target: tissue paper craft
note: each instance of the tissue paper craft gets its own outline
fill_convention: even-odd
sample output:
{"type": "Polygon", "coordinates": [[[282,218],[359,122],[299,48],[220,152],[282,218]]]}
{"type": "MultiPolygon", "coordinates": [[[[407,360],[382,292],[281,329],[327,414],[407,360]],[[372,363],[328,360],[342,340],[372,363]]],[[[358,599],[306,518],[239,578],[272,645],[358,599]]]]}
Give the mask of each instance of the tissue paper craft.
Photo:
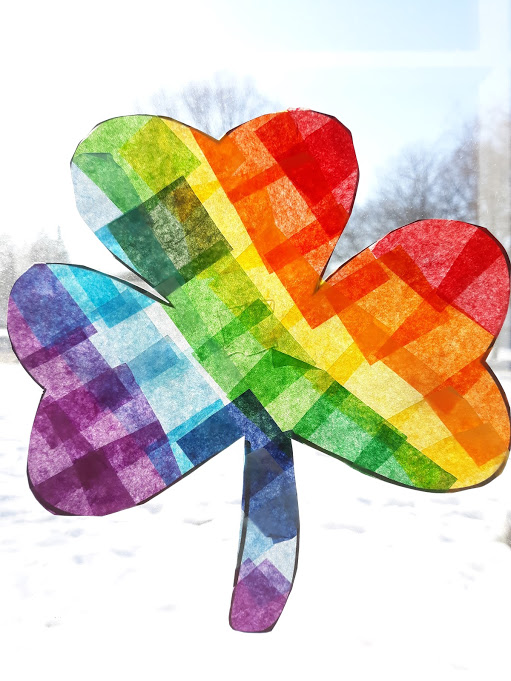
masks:
{"type": "Polygon", "coordinates": [[[78,210],[96,235],[119,260],[150,284],[166,302],[122,281],[79,266],[35,265],[16,282],[10,297],[8,327],[13,346],[23,366],[44,389],[31,435],[28,470],[31,491],[46,508],[55,514],[104,515],[145,502],[236,441],[245,438],[242,527],[230,616],[231,627],[241,631],[268,631],[275,625],[290,593],[296,569],[299,521],[291,439],[309,444],[360,471],[400,485],[436,492],[459,490],[486,482],[503,470],[509,446],[509,418],[505,398],[484,360],[504,320],[509,296],[508,258],[496,239],[482,227],[455,221],[425,220],[396,229],[324,279],[323,271],[351,212],[358,180],[358,167],[350,132],[333,117],[310,111],[296,110],[259,117],[237,128],[218,141],[171,119],[153,116],[127,116],[102,122],[78,147],[71,162],[78,210]]]}

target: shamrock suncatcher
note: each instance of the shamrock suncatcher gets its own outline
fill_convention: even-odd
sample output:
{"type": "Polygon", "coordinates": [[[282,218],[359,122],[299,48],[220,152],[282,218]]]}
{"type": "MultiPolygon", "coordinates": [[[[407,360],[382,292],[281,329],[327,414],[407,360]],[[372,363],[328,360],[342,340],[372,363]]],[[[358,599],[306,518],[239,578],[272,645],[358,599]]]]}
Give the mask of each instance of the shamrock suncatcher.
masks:
{"type": "Polygon", "coordinates": [[[32,492],[47,509],[56,514],[104,515],[143,503],[239,439],[245,438],[242,527],[230,616],[231,627],[243,631],[270,631],[288,599],[296,570],[299,521],[291,439],[311,445],[362,472],[396,484],[434,492],[458,491],[487,482],[502,470],[508,454],[510,432],[507,402],[484,361],[504,320],[509,298],[509,263],[503,248],[486,229],[458,221],[426,220],[400,227],[357,255],[325,280],[322,273],[351,212],[358,180],[358,167],[350,132],[333,117],[310,111],[296,110],[262,116],[236,128],[219,141],[169,118],[137,115],[103,121],[78,147],[71,162],[78,210],[99,239],[120,260],[152,286],[167,303],[129,284],[81,266],[35,265],[14,284],[9,303],[8,327],[13,346],[23,366],[44,389],[30,439],[28,474],[32,492]]]}

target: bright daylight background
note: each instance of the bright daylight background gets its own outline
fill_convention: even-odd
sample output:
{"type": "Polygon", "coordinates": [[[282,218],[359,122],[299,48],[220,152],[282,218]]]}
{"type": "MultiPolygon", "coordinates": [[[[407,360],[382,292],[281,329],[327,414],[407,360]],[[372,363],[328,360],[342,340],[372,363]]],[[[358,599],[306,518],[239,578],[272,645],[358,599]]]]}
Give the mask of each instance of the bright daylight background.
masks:
{"type": "MultiPolygon", "coordinates": [[[[301,520],[300,564],[294,590],[274,632],[255,636],[231,631],[227,622],[239,531],[243,457],[240,442],[149,504],[105,518],[52,517],[32,498],[25,476],[28,437],[41,391],[14,360],[4,334],[0,374],[0,673],[4,679],[236,679],[379,679],[506,680],[510,679],[511,599],[511,467],[488,486],[459,494],[433,495],[396,487],[363,475],[304,446],[295,445],[301,520]]],[[[68,164],[77,143],[102,119],[149,109],[158,91],[176,94],[193,81],[212,81],[221,72],[240,82],[248,76],[260,93],[283,108],[304,106],[336,116],[352,130],[360,166],[359,209],[370,207],[387,179],[399,183],[392,166],[405,147],[432,151],[457,139],[466,125],[474,133],[463,136],[460,150],[475,149],[468,171],[476,178],[473,220],[493,230],[510,249],[509,157],[511,14],[508,0],[308,0],[240,0],[37,2],[30,0],[3,7],[1,52],[3,68],[2,209],[3,280],[13,277],[19,262],[40,257],[30,249],[41,233],[62,241],[71,261],[118,275],[120,267],[86,228],[75,209],[68,164]]],[[[506,389],[511,393],[509,328],[491,361],[506,389]]],[[[349,256],[340,240],[337,263],[349,256]]]]}

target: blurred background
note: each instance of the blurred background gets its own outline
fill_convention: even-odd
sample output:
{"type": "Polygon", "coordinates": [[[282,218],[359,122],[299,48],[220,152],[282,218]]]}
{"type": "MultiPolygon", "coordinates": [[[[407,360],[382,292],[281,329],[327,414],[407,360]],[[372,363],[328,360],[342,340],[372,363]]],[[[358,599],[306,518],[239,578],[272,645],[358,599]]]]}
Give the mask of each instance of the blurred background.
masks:
{"type": "MultiPolygon", "coordinates": [[[[34,262],[67,262],[84,265],[134,281],[85,226],[75,208],[68,165],[75,148],[98,122],[114,116],[145,112],[173,117],[219,137],[233,127],[260,114],[298,106],[334,115],[351,130],[361,171],[355,210],[330,262],[331,271],[394,228],[422,218],[456,219],[486,226],[511,250],[511,4],[509,0],[358,0],[219,0],[67,3],[31,1],[4,10],[2,54],[4,102],[1,171],[4,201],[0,229],[0,571],[0,626],[12,679],[36,672],[41,679],[64,674],[78,678],[179,673],[181,678],[274,679],[311,674],[323,679],[365,679],[378,673],[382,678],[508,679],[511,593],[511,473],[506,472],[489,486],[457,495],[430,495],[394,487],[363,476],[298,444],[296,462],[302,524],[299,576],[283,617],[272,634],[248,637],[229,630],[227,616],[237,548],[243,461],[239,443],[169,492],[138,509],[105,519],[53,518],[33,501],[24,475],[31,424],[41,392],[16,362],[8,341],[5,316],[7,296],[15,279],[34,262]]],[[[511,390],[511,331],[509,317],[488,360],[509,395],[511,390]]]]}

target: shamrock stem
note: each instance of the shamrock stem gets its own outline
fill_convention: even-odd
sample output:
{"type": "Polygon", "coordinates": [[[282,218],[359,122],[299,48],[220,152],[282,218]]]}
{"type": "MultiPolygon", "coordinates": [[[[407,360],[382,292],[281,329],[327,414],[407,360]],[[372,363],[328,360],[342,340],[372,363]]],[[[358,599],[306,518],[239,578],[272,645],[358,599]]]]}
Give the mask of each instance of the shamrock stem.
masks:
{"type": "Polygon", "coordinates": [[[243,498],[243,516],[238,557],[230,615],[230,623],[233,629],[246,632],[265,632],[273,628],[282,612],[292,587],[297,565],[299,530],[299,517],[291,439],[282,433],[261,448],[253,450],[249,442],[245,441],[245,456],[243,498]]]}

